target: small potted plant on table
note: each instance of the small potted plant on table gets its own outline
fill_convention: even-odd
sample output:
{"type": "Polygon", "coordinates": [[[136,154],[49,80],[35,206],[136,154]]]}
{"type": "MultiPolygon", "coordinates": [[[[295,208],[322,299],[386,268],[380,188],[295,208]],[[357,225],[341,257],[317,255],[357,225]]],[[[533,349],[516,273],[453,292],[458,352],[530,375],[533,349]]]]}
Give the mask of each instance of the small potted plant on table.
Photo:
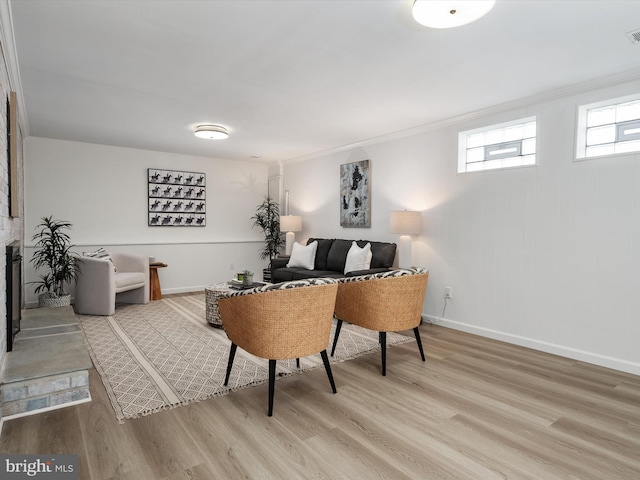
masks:
{"type": "Polygon", "coordinates": [[[253,285],[253,272],[252,272],[248,270],[244,270],[243,272],[243,276],[242,280],[244,286],[249,286],[253,285]]]}
{"type": "Polygon", "coordinates": [[[79,267],[76,261],[76,257],[70,250],[73,246],[66,231],[71,228],[72,224],[62,220],[55,220],[50,216],[41,218],[41,223],[35,227],[38,231],[33,235],[32,240],[36,241],[34,254],[31,260],[35,269],[42,269],[46,272],[40,275],[40,280],[31,283],[36,284],[35,293],[39,294],[39,307],[57,307],[70,305],[70,295],[65,290],[65,284],[76,279],[79,267]]]}

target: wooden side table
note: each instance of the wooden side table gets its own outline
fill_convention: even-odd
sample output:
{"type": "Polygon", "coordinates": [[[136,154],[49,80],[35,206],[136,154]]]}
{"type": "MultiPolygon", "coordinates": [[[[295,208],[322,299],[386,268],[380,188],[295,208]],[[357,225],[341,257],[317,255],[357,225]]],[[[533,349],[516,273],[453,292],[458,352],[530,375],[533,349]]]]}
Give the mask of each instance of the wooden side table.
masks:
{"type": "Polygon", "coordinates": [[[150,263],[149,269],[150,275],[150,301],[162,299],[162,296],[160,282],[158,272],[158,268],[163,268],[169,265],[160,262],[150,263]]]}

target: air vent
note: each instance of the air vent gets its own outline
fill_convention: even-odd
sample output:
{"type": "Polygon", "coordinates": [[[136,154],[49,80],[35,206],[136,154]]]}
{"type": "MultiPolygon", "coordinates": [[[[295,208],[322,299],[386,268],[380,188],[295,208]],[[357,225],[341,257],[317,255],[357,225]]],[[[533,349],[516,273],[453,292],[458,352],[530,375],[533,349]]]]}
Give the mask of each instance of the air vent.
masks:
{"type": "Polygon", "coordinates": [[[638,30],[629,32],[626,34],[633,44],[634,43],[640,43],[640,29],[638,30]]]}

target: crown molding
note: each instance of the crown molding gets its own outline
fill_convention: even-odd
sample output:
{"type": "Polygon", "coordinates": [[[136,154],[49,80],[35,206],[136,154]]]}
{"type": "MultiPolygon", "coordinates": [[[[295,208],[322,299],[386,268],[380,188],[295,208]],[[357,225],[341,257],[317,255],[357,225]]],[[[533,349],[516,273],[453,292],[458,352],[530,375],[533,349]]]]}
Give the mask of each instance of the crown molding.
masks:
{"type": "Polygon", "coordinates": [[[281,164],[287,164],[301,162],[375,144],[407,137],[497,114],[502,113],[561,98],[621,84],[636,80],[640,91],[640,68],[630,70],[581,82],[518,99],[460,115],[418,126],[345,145],[281,161],[281,164]]]}
{"type": "Polygon", "coordinates": [[[24,99],[17,54],[14,38],[13,25],[10,0],[0,0],[0,45],[5,62],[6,67],[9,80],[9,87],[11,91],[15,91],[18,101],[18,122],[21,129],[23,138],[29,137],[29,129],[26,114],[26,104],[24,99]]]}

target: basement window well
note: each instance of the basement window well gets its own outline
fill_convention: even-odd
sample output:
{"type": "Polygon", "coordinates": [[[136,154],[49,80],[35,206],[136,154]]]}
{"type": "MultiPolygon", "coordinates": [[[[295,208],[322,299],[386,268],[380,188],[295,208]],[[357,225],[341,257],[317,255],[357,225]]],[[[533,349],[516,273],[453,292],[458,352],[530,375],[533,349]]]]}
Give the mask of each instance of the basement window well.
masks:
{"type": "Polygon", "coordinates": [[[460,132],[458,138],[458,173],[536,165],[536,116],[466,131],[460,132]]]}
{"type": "Polygon", "coordinates": [[[576,158],[578,160],[640,151],[640,94],[618,98],[586,105],[580,106],[578,112],[576,158]]]}

